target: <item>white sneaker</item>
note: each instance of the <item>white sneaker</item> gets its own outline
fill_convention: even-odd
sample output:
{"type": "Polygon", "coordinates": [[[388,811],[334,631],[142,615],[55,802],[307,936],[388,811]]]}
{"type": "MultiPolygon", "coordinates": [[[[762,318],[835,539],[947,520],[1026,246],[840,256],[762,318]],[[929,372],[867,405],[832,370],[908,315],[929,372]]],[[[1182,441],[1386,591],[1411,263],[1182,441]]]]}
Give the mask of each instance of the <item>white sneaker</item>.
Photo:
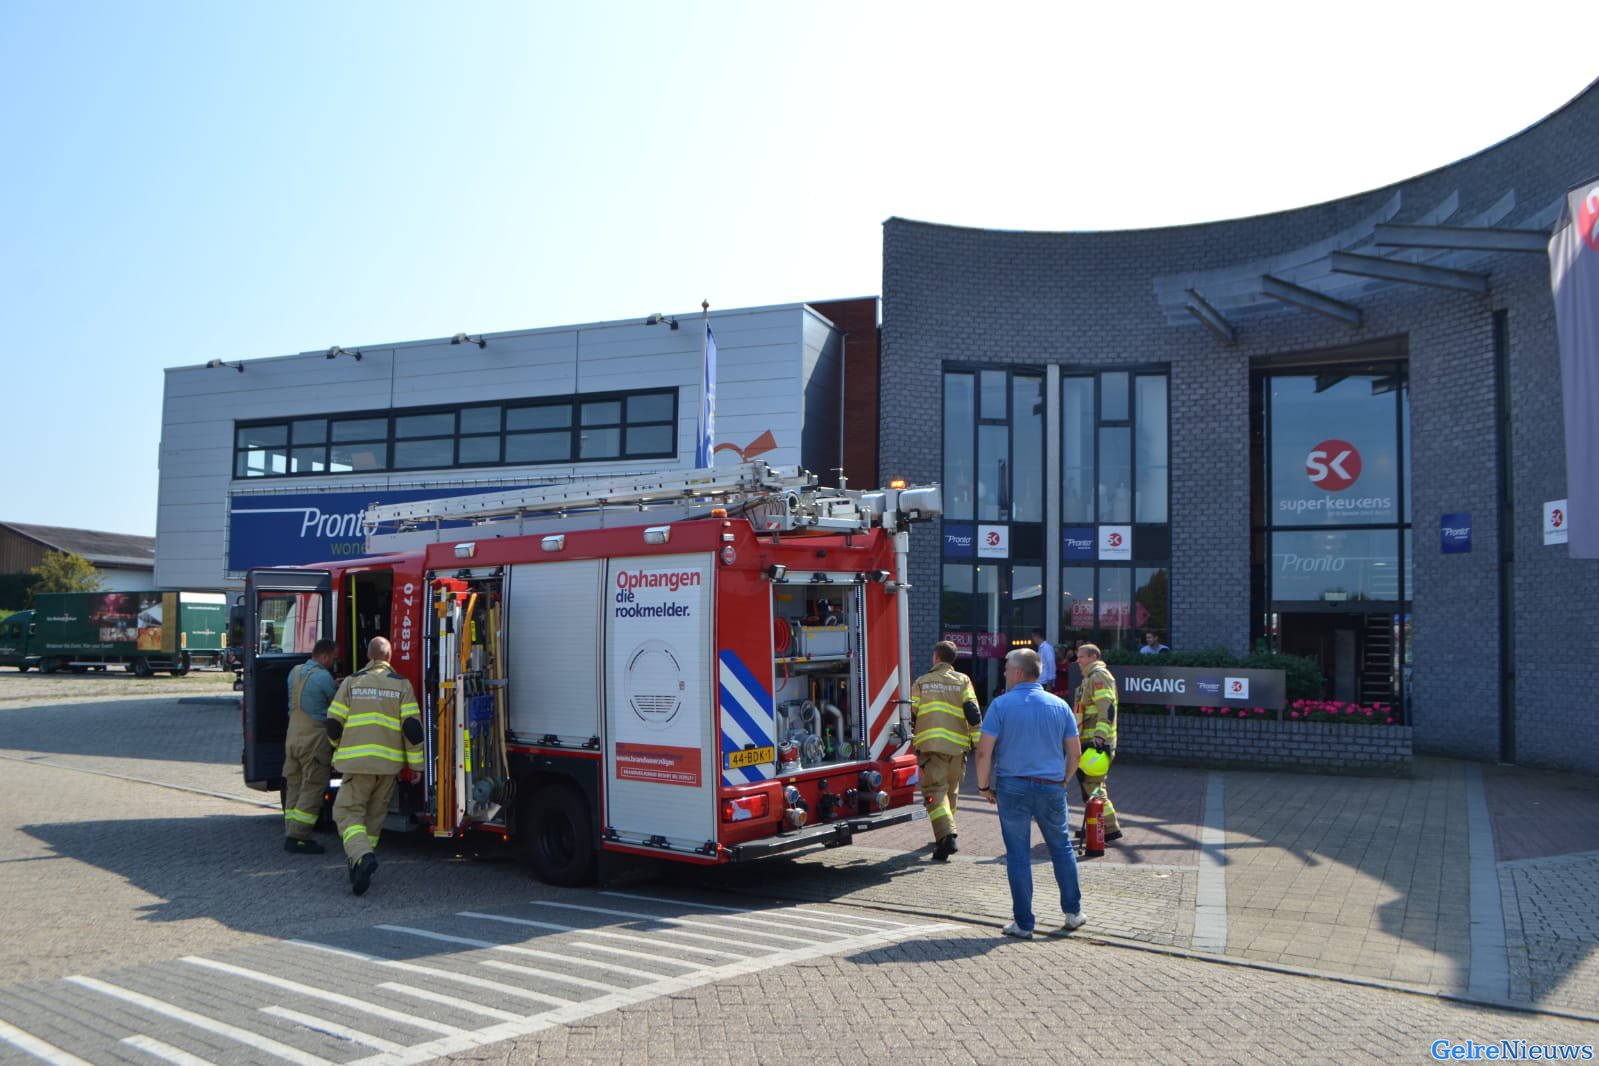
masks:
{"type": "Polygon", "coordinates": [[[1065,915],[1065,920],[1060,932],[1067,934],[1074,932],[1086,924],[1086,916],[1082,911],[1065,915]]]}
{"type": "Polygon", "coordinates": [[[1014,920],[1004,927],[1002,931],[1004,935],[1020,939],[1030,939],[1034,936],[1031,930],[1022,930],[1014,920]]]}

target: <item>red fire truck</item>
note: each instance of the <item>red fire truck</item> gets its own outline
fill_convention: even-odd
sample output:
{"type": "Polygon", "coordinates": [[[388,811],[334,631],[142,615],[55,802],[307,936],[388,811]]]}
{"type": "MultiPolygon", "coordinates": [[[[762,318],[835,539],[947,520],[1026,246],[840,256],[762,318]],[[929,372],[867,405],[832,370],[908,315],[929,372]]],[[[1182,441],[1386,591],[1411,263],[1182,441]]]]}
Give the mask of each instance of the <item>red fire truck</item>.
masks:
{"type": "Polygon", "coordinates": [[[385,634],[393,642],[392,666],[416,687],[427,729],[424,780],[398,788],[389,824],[449,836],[480,829],[508,835],[543,880],[568,885],[592,879],[601,853],[628,853],[706,864],[752,859],[803,846],[847,844],[855,834],[913,818],[917,766],[910,749],[907,555],[910,523],[939,512],[937,487],[860,491],[820,488],[812,475],[751,462],[736,468],[682,472],[650,478],[593,479],[484,495],[371,507],[365,517],[372,556],[310,567],[254,570],[247,575],[243,713],[245,779],[253,789],[279,789],[287,716],[286,677],[322,636],[340,645],[340,674],[358,668],[368,639],[385,634]]]}

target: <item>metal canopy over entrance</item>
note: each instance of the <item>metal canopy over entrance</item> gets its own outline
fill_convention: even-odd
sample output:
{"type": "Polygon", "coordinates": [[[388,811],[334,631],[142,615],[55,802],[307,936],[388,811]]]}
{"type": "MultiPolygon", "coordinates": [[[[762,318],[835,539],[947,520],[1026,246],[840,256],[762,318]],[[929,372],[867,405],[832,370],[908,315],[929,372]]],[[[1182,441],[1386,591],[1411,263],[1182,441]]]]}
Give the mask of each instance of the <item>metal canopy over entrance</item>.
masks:
{"type": "Polygon", "coordinates": [[[1239,323],[1258,316],[1302,310],[1358,328],[1364,320],[1356,299],[1404,284],[1476,293],[1489,292],[1489,275],[1482,268],[1485,259],[1500,252],[1547,254],[1548,231],[1561,209],[1559,200],[1525,214],[1509,226],[1502,224],[1516,213],[1516,196],[1513,189],[1477,214],[1460,217],[1460,193],[1455,192],[1411,222],[1395,223],[1403,208],[1403,195],[1396,191],[1382,206],[1349,228],[1299,248],[1212,270],[1155,277],[1152,284],[1168,325],[1202,324],[1228,345],[1237,344],[1239,323]]]}

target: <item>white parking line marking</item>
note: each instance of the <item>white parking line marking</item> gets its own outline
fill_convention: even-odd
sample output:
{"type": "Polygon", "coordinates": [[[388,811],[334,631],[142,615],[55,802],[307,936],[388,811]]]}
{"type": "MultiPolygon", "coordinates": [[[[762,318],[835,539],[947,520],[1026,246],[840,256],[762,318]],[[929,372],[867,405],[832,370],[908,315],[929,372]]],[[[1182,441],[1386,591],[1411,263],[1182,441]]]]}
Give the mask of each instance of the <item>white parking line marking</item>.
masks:
{"type": "Polygon", "coordinates": [[[512,1012],[484,1006],[456,997],[396,982],[384,982],[380,988],[449,1007],[453,1009],[503,1021],[516,1021],[526,1016],[512,1012]]]}
{"type": "Polygon", "coordinates": [[[249,1047],[302,1066],[332,1066],[327,1060],[280,1043],[264,1036],[172,1005],[145,995],[86,976],[70,976],[65,981],[142,1008],[151,1012],[230,1039],[249,1047]]]}
{"type": "Polygon", "coordinates": [[[609,994],[629,991],[621,986],[580,978],[522,965],[492,960],[480,960],[480,964],[493,969],[536,976],[571,984],[609,994]]]}
{"type": "Polygon", "coordinates": [[[306,941],[290,940],[285,943],[342,956],[368,963],[407,972],[435,977],[517,998],[552,1006],[569,1005],[573,1000],[548,993],[541,993],[444,969],[382,958],[350,949],[344,949],[306,941]]]}
{"type": "MultiPolygon", "coordinates": [[[[672,925],[680,925],[716,931],[723,942],[741,930],[736,931],[704,921],[692,919],[664,917],[640,912],[627,911],[551,901],[529,901],[538,905],[564,908],[613,916],[652,921],[672,925]]],[[[774,939],[809,945],[819,943],[820,940],[759,931],[752,934],[774,939]]]]}
{"type": "MultiPolygon", "coordinates": [[[[831,942],[800,948],[778,950],[762,956],[610,994],[543,1013],[517,1022],[492,1026],[458,1038],[446,1038],[411,1047],[401,1056],[376,1056],[348,1063],[343,1066],[408,1066],[458,1054],[469,1049],[518,1038],[558,1026],[576,1023],[631,1005],[777,967],[854,950],[884,947],[912,937],[927,937],[962,928],[949,922],[868,933],[844,942],[831,942]]],[[[519,967],[486,959],[482,964],[513,971],[519,967]]]]}
{"type": "Polygon", "coordinates": [[[336,1003],[396,1023],[445,1035],[461,1034],[464,1030],[459,1027],[431,1021],[347,995],[293,981],[241,967],[202,958],[190,956],[178,960],[189,964],[211,969],[307,996],[315,1000],[336,1003]]]}
{"type": "Polygon", "coordinates": [[[382,1051],[399,1052],[404,1051],[404,1046],[326,1019],[274,1005],[260,1008],[263,1013],[284,1019],[310,1030],[382,1051]]]}
{"type": "MultiPolygon", "coordinates": [[[[705,968],[704,964],[696,962],[689,962],[653,953],[581,941],[572,941],[573,947],[587,950],[614,954],[654,962],[658,964],[680,967],[689,970],[697,970],[705,968]]],[[[657,977],[669,975],[656,974],[657,977]]]]}
{"type": "MultiPolygon", "coordinates": [[[[681,906],[737,914],[752,913],[751,909],[711,904],[665,897],[656,897],[647,895],[607,891],[598,894],[614,898],[681,906]]],[[[879,926],[889,929],[905,929],[914,927],[912,923],[897,921],[871,916],[849,914],[848,919],[853,922],[859,922],[871,926],[879,926]]],[[[831,918],[845,918],[846,916],[832,912],[817,912],[798,906],[784,907],[782,913],[797,912],[805,916],[824,914],[831,918]]]]}
{"type": "Polygon", "coordinates": [[[843,937],[847,934],[831,929],[809,929],[802,927],[797,927],[790,921],[777,921],[761,918],[748,914],[727,914],[724,920],[742,922],[762,926],[816,934],[816,943],[822,936],[843,937]]]}
{"type": "MultiPolygon", "coordinates": [[[[797,908],[785,909],[780,912],[785,919],[809,922],[848,930],[852,935],[882,927],[874,925],[864,925],[859,922],[836,916],[823,916],[810,911],[797,908]]],[[[769,911],[752,912],[758,914],[769,914],[775,912],[769,911]]]]}
{"type": "MultiPolygon", "coordinates": [[[[680,943],[672,940],[662,939],[658,941],[642,935],[617,933],[608,930],[588,929],[583,931],[588,935],[603,936],[608,938],[648,944],[658,944],[673,951],[690,952],[734,960],[744,960],[759,952],[753,951],[743,954],[699,947],[680,943]]],[[[663,931],[669,933],[676,933],[676,931],[663,931]]]]}
{"type": "Polygon", "coordinates": [[[5,1022],[0,1020],[0,1040],[13,1046],[46,1062],[63,1066],[90,1066],[85,1061],[55,1046],[5,1022]]]}
{"type": "Polygon", "coordinates": [[[196,1056],[151,1037],[141,1034],[123,1038],[121,1042],[176,1066],[217,1066],[209,1060],[196,1056]]]}
{"type": "MultiPolygon", "coordinates": [[[[503,951],[519,955],[531,952],[527,949],[469,938],[437,933],[403,926],[379,925],[378,929],[476,948],[503,951]]],[[[526,973],[552,980],[604,992],[624,991],[621,987],[559,973],[528,967],[515,967],[514,971],[526,973]]],[[[481,964],[503,969],[507,966],[484,959],[481,964]]]]}
{"type": "MultiPolygon", "coordinates": [[[[585,959],[575,955],[557,953],[518,945],[503,945],[486,941],[472,941],[466,937],[467,942],[480,946],[511,952],[524,956],[540,958],[571,965],[610,971],[649,980],[657,980],[662,975],[616,964],[585,959]]],[[[473,915],[469,914],[465,916],[499,920],[487,915],[473,915]]],[[[393,929],[398,927],[380,926],[379,928],[393,929]]]]}
{"type": "MultiPolygon", "coordinates": [[[[743,954],[683,944],[673,940],[665,939],[665,935],[694,936],[675,930],[663,930],[660,939],[640,934],[618,933],[610,930],[520,919],[519,924],[561,932],[570,932],[662,947],[673,952],[690,952],[735,960],[745,959],[759,952],[754,950],[743,954]]],[[[590,944],[584,946],[603,951],[617,951],[614,949],[590,944]]],[[[677,961],[678,965],[692,966],[700,965],[677,961]]],[[[720,938],[704,938],[719,942],[720,938]]],[[[639,957],[658,957],[645,954],[639,957]]]]}
{"type": "MultiPolygon", "coordinates": [[[[574,955],[569,958],[580,965],[589,966],[655,981],[665,975],[654,972],[642,970],[617,964],[585,959],[574,955]]],[[[480,920],[492,921],[515,925],[537,925],[542,924],[512,917],[473,912],[458,912],[458,916],[480,920]]],[[[622,949],[602,948],[601,951],[608,951],[660,961],[673,962],[671,960],[622,949]]],[[[692,968],[699,968],[693,964],[675,963],[692,968]]],[[[550,957],[561,958],[558,954],[550,957]]]]}
{"type": "MultiPolygon", "coordinates": [[[[658,935],[706,941],[728,948],[743,947],[743,952],[716,951],[713,953],[737,959],[745,959],[757,956],[770,949],[770,945],[749,946],[729,944],[725,931],[722,935],[709,935],[676,928],[664,928],[658,931],[658,935]]],[[[681,950],[706,951],[707,949],[678,945],[672,941],[673,948],[681,947],[681,950]]],[[[608,933],[612,936],[628,936],[629,934],[608,933]]],[[[665,924],[666,920],[662,919],[659,924],[665,924]]],[[[529,901],[536,904],[544,901],[529,901]]]]}

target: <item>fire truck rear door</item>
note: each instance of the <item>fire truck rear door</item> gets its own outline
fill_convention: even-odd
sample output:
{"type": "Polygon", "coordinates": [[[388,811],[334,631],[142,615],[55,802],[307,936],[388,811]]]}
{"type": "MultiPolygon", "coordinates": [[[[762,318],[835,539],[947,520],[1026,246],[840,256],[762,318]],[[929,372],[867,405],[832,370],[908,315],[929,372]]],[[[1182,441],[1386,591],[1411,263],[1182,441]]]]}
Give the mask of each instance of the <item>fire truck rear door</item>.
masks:
{"type": "Polygon", "coordinates": [[[289,710],[287,680],[290,669],[309,658],[314,642],[331,634],[331,576],[328,570],[298,569],[256,569],[247,573],[245,599],[243,723],[244,727],[244,777],[253,788],[275,788],[281,775],[289,710]]]}
{"type": "Polygon", "coordinates": [[[668,846],[674,851],[692,852],[715,840],[717,771],[714,733],[718,697],[712,671],[714,656],[712,617],[714,566],[710,553],[615,558],[608,562],[606,583],[605,822],[607,838],[622,844],[668,846]]]}

